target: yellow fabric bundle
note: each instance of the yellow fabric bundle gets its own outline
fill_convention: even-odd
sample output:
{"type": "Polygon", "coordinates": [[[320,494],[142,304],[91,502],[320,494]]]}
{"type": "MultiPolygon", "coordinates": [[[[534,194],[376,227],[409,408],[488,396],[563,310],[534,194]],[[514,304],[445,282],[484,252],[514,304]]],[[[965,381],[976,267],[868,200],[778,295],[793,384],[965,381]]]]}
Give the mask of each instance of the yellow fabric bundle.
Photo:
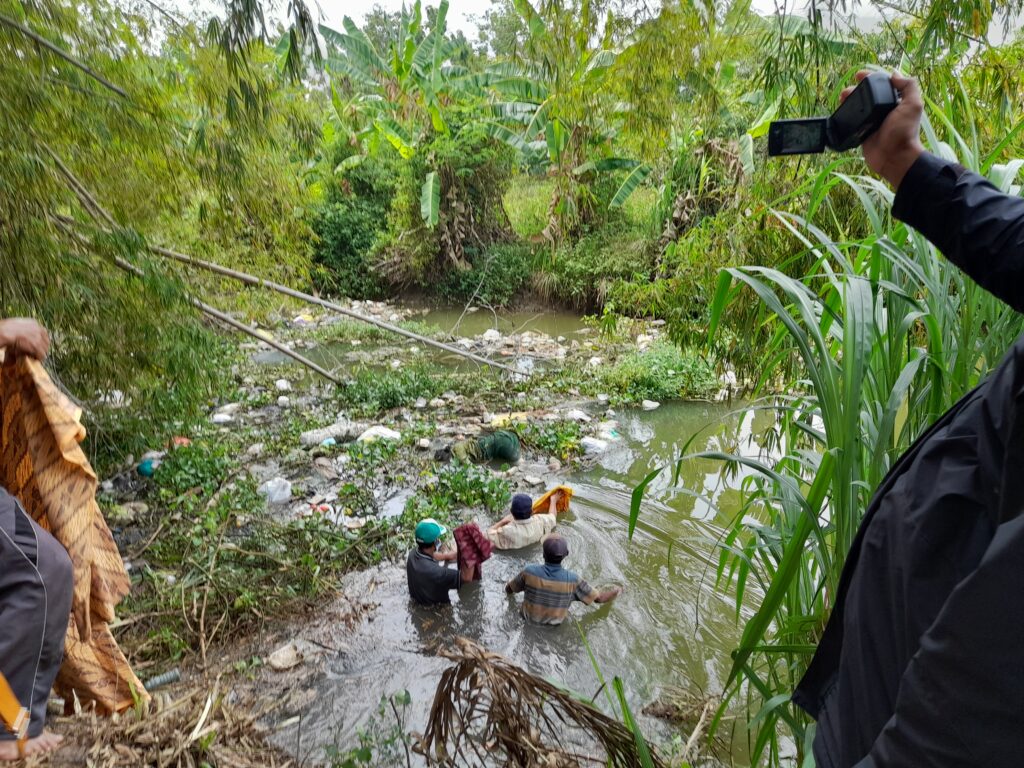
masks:
{"type": "Polygon", "coordinates": [[[91,701],[103,713],[119,712],[133,705],[133,693],[145,701],[149,698],[118,646],[107,624],[115,619],[115,606],[128,594],[130,583],[121,557],[95,499],[97,478],[80,446],[86,431],[79,421],[80,411],[53,383],[39,362],[30,357],[7,354],[0,369],[0,484],[19,499],[30,516],[68,551],[73,567],[72,617],[65,642],[65,657],[54,688],[69,702],[73,692],[83,704],[91,701]]]}
{"type": "Polygon", "coordinates": [[[557,503],[556,508],[558,513],[564,513],[568,510],[573,491],[569,486],[558,486],[547,492],[533,503],[532,511],[534,514],[541,513],[547,513],[551,496],[557,492],[561,492],[562,496],[557,503]]]}

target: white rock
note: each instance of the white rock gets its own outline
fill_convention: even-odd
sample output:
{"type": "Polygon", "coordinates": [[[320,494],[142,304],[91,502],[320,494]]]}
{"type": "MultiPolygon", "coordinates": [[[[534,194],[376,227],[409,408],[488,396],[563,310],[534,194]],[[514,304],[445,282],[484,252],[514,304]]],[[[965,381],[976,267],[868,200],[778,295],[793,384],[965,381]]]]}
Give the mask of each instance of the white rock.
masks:
{"type": "Polygon", "coordinates": [[[564,344],[567,340],[565,336],[558,336],[556,340],[558,344],[564,344]]]}
{"type": "Polygon", "coordinates": [[[295,643],[289,643],[274,651],[268,658],[268,663],[271,668],[277,671],[284,671],[294,668],[303,662],[304,656],[295,643]]]}
{"type": "Polygon", "coordinates": [[[358,339],[354,339],[350,341],[351,345],[351,346],[356,347],[361,346],[362,341],[358,339]]]}
{"type": "Polygon", "coordinates": [[[485,342],[493,342],[497,341],[501,339],[501,333],[497,329],[491,328],[483,333],[482,338],[485,342]]]}
{"type": "Polygon", "coordinates": [[[431,442],[429,438],[424,437],[420,439],[417,443],[417,447],[421,450],[429,450],[431,446],[431,442]]]}
{"type": "Polygon", "coordinates": [[[562,467],[561,462],[556,458],[553,457],[549,459],[547,466],[550,472],[558,472],[562,467]]]}
{"type": "Polygon", "coordinates": [[[235,415],[241,408],[241,403],[234,402],[226,404],[216,409],[215,414],[235,415]]]}
{"type": "Polygon", "coordinates": [[[443,408],[447,404],[445,400],[440,398],[435,398],[429,401],[429,407],[435,409],[443,408]]]}
{"type": "Polygon", "coordinates": [[[399,322],[401,319],[400,315],[396,313],[389,314],[388,321],[394,323],[399,322]]]}
{"type": "Polygon", "coordinates": [[[258,457],[263,453],[264,449],[264,443],[253,443],[246,451],[246,456],[251,457],[258,457]]]}
{"type": "Polygon", "coordinates": [[[540,486],[544,484],[543,479],[537,476],[528,475],[524,476],[524,480],[528,485],[533,486],[540,486]]]}
{"type": "Polygon", "coordinates": [[[234,421],[234,416],[230,414],[224,413],[215,413],[211,418],[211,423],[221,425],[230,423],[234,421]]]}
{"type": "Polygon", "coordinates": [[[642,409],[646,411],[652,411],[660,407],[660,403],[656,401],[650,400],[643,400],[641,404],[642,409]]]}
{"type": "Polygon", "coordinates": [[[608,446],[608,441],[591,436],[587,436],[581,439],[580,444],[586,455],[593,455],[601,453],[607,450],[608,446]]]}
{"type": "Polygon", "coordinates": [[[291,500],[291,494],[292,486],[291,482],[284,478],[280,477],[276,477],[263,483],[258,489],[259,493],[266,496],[269,504],[283,504],[291,500]]]}
{"type": "Polygon", "coordinates": [[[291,383],[286,379],[281,379],[275,380],[275,388],[280,392],[286,392],[291,391],[292,387],[291,383]]]}
{"type": "Polygon", "coordinates": [[[603,364],[603,358],[596,356],[589,359],[588,364],[591,367],[598,367],[603,364]]]}
{"type": "Polygon", "coordinates": [[[566,420],[584,423],[591,421],[591,417],[584,411],[580,409],[572,409],[563,414],[566,420]]]}
{"type": "Polygon", "coordinates": [[[380,440],[401,440],[401,435],[398,431],[379,425],[371,427],[365,431],[357,438],[357,442],[364,443],[371,443],[380,440]]]}
{"type": "Polygon", "coordinates": [[[610,395],[601,393],[597,395],[597,399],[598,403],[603,404],[607,404],[610,400],[610,395]]]}
{"type": "Polygon", "coordinates": [[[424,398],[421,397],[416,400],[414,404],[414,408],[418,410],[422,410],[426,408],[429,402],[424,398]]]}
{"type": "Polygon", "coordinates": [[[402,364],[401,360],[393,359],[390,363],[390,369],[395,370],[401,368],[402,364]]]}
{"type": "Polygon", "coordinates": [[[458,346],[468,350],[472,348],[474,343],[471,339],[467,338],[461,338],[456,342],[458,346]]]}
{"type": "Polygon", "coordinates": [[[277,399],[277,405],[282,408],[290,406],[290,398],[286,396],[282,395],[277,399]]]}

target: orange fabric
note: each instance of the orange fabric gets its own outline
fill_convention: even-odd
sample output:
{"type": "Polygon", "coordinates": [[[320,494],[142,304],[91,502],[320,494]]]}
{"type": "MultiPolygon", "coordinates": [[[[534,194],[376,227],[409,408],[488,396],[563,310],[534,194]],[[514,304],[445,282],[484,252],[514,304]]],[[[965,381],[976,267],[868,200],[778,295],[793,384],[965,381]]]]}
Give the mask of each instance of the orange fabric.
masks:
{"type": "Polygon", "coordinates": [[[26,356],[7,354],[0,370],[0,484],[20,500],[28,513],[68,551],[73,567],[72,618],[65,643],[65,658],[54,688],[69,702],[73,692],[82,703],[94,702],[101,713],[119,712],[135,704],[133,695],[148,700],[145,690],[115,642],[108,625],[115,617],[115,607],[129,591],[130,583],[117,547],[95,500],[97,478],[79,444],[86,436],[80,421],[80,410],[55,386],[39,362],[26,356]]]}
{"type": "Polygon", "coordinates": [[[562,498],[557,502],[556,509],[558,513],[565,513],[568,509],[574,491],[569,486],[558,486],[549,491],[535,501],[532,508],[533,514],[548,512],[549,502],[550,497],[558,491],[562,492],[562,498]]]}
{"type": "Polygon", "coordinates": [[[25,740],[29,723],[29,712],[18,700],[5,677],[0,672],[0,718],[9,731],[20,741],[25,740]]]}

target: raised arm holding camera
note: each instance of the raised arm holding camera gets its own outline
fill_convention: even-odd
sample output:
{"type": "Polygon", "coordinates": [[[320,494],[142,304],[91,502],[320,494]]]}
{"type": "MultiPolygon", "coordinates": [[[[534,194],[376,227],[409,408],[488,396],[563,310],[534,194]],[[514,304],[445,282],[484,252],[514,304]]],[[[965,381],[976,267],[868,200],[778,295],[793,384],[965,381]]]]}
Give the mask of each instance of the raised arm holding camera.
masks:
{"type": "MultiPolygon", "coordinates": [[[[1019,338],[995,370],[922,435],[893,467],[876,492],[849,553],[829,621],[814,658],[792,699],[818,720],[813,752],[818,768],[893,766],[1020,766],[1024,749],[1024,613],[1016,602],[1024,588],[1024,341],[1019,338]]],[[[892,215],[918,230],[973,280],[1019,311],[1024,310],[1024,199],[1003,194],[981,176],[926,152],[919,139],[923,102],[915,80],[894,75],[891,81],[901,101],[862,146],[866,163],[896,189],[892,215]]]]}

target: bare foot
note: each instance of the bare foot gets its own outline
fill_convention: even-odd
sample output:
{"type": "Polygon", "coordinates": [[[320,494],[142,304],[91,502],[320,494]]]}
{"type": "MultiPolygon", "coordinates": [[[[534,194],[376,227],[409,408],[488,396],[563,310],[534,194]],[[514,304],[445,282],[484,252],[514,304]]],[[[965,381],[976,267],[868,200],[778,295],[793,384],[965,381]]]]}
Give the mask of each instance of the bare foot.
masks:
{"type": "MultiPolygon", "coordinates": [[[[24,752],[25,757],[43,754],[54,750],[62,743],[63,737],[45,730],[40,736],[28,740],[25,745],[24,752]]],[[[8,762],[20,759],[17,742],[9,741],[0,741],[0,762],[8,762]]]]}

